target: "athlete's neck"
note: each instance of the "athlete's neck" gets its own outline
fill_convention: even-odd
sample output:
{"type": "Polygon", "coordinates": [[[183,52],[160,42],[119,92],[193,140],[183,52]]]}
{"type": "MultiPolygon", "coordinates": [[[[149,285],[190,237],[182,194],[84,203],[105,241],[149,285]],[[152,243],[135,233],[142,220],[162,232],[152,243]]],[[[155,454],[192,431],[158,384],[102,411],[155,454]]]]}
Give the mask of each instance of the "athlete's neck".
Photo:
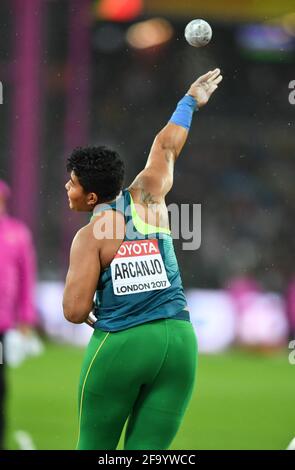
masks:
{"type": "Polygon", "coordinates": [[[102,202],[104,203],[98,203],[93,209],[93,214],[102,208],[102,207],[107,206],[113,203],[119,199],[122,195],[122,189],[119,194],[113,200],[102,202]]]}

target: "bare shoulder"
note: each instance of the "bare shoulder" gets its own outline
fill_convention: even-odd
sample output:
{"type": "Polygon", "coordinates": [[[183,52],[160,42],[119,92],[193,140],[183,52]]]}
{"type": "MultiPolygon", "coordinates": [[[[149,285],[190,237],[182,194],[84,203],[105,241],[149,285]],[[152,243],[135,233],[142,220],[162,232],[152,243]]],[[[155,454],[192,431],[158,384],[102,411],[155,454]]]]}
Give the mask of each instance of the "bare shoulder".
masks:
{"type": "Polygon", "coordinates": [[[107,210],[101,212],[93,217],[87,227],[92,231],[93,236],[95,240],[99,243],[103,240],[111,240],[124,238],[125,232],[125,223],[124,216],[121,212],[112,210],[107,210]]]}
{"type": "Polygon", "coordinates": [[[73,244],[78,245],[84,245],[86,246],[90,244],[94,244],[95,240],[94,234],[93,231],[93,225],[94,224],[90,223],[78,230],[73,240],[73,244]]]}
{"type": "Polygon", "coordinates": [[[98,243],[93,234],[93,230],[89,224],[80,229],[76,234],[72,242],[70,253],[70,265],[76,265],[78,270],[82,269],[82,264],[86,262],[86,260],[94,260],[99,258],[99,254],[100,248],[98,243]]]}

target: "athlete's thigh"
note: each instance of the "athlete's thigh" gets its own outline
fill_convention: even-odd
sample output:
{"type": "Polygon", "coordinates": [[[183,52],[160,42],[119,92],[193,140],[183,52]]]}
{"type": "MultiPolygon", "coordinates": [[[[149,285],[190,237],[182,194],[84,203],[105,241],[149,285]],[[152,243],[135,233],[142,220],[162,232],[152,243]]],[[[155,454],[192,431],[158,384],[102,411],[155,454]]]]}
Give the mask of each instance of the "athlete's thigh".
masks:
{"type": "Polygon", "coordinates": [[[142,390],[131,415],[128,424],[125,441],[125,449],[164,449],[168,447],[175,436],[180,425],[194,388],[196,374],[197,348],[195,333],[190,323],[177,320],[167,320],[167,332],[169,340],[165,359],[154,381],[142,390]]]}
{"type": "Polygon", "coordinates": [[[130,369],[128,373],[123,355],[125,340],[117,335],[96,331],[89,344],[82,368],[79,390],[79,426],[78,449],[112,449],[116,448],[122,429],[136,399],[139,388],[130,369]]]}
{"type": "Polygon", "coordinates": [[[148,385],[143,396],[144,406],[149,407],[154,407],[167,412],[183,414],[183,413],[194,386],[196,377],[197,355],[197,343],[195,334],[192,325],[188,322],[177,320],[167,320],[168,345],[164,361],[156,377],[152,383],[148,385]]]}

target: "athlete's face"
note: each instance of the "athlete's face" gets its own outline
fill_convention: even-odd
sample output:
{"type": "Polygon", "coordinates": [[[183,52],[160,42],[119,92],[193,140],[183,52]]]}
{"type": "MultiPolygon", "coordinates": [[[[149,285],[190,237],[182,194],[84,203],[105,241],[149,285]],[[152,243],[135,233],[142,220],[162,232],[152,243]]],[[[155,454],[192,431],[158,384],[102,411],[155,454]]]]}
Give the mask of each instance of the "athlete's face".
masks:
{"type": "Polygon", "coordinates": [[[72,170],[69,181],[66,183],[65,188],[67,192],[69,203],[69,207],[73,210],[80,211],[84,211],[91,212],[97,203],[98,199],[96,193],[86,193],[80,183],[77,176],[72,170]]]}

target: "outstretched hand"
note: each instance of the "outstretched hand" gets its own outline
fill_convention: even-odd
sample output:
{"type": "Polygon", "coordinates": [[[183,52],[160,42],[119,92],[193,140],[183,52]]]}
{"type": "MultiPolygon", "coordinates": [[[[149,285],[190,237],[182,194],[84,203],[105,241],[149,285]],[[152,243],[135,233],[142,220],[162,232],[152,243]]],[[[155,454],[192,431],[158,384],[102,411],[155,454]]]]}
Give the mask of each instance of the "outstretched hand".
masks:
{"type": "Polygon", "coordinates": [[[220,74],[220,69],[216,67],[216,69],[205,74],[199,77],[190,87],[187,93],[188,95],[193,96],[196,100],[199,108],[205,105],[208,101],[211,96],[218,87],[218,85],[221,81],[223,77],[220,74]]]}

